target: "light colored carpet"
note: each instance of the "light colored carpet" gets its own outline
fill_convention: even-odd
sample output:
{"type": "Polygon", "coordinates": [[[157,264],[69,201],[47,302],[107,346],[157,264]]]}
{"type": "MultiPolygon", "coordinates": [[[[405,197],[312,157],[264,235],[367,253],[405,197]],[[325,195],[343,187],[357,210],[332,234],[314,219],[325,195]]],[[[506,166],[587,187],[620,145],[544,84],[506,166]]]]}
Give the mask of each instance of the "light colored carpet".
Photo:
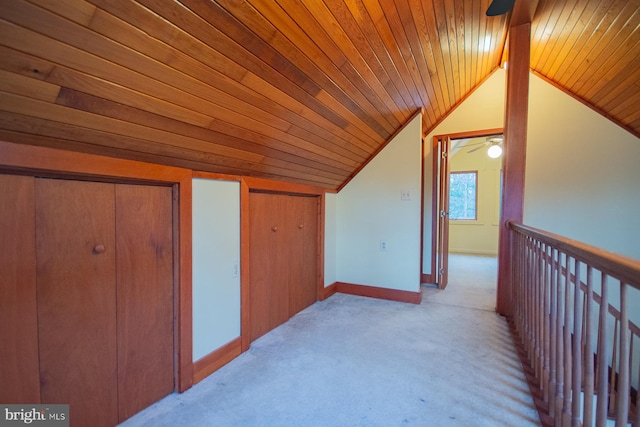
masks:
{"type": "Polygon", "coordinates": [[[468,308],[469,301],[443,300],[444,293],[435,289],[425,289],[423,304],[415,305],[340,294],[315,304],[252,344],[251,349],[183,394],[172,394],[125,422],[122,426],[385,426],[538,426],[539,421],[505,320],[482,305],[478,308],[468,308]]]}
{"type": "Polygon", "coordinates": [[[490,311],[495,311],[496,301],[497,267],[497,258],[493,257],[453,254],[449,255],[449,282],[445,290],[434,289],[436,286],[426,286],[423,295],[423,299],[427,298],[431,302],[490,311]]]}

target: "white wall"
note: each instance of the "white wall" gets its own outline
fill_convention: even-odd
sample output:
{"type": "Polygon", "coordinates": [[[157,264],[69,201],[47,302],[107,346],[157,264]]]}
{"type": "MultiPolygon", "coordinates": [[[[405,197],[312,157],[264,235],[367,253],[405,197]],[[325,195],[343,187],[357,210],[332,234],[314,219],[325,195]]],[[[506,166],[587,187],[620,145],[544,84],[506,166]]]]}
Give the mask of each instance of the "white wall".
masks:
{"type": "MultiPolygon", "coordinates": [[[[539,228],[610,251],[640,260],[640,228],[638,224],[640,209],[640,139],[615,124],[536,76],[531,74],[524,210],[524,224],[539,228]]],[[[640,325],[640,291],[631,288],[628,295],[630,320],[640,325]]],[[[610,303],[619,308],[619,286],[610,286],[610,303]]],[[[634,373],[634,382],[639,377],[634,373]]]]}
{"type": "MultiPolygon", "coordinates": [[[[364,168],[337,194],[335,206],[336,281],[400,290],[418,291],[420,284],[420,237],[421,119],[418,115],[364,168]],[[401,200],[401,190],[409,193],[410,200],[401,200]],[[386,242],[387,251],[380,251],[380,241],[386,242]]],[[[326,210],[327,225],[331,222],[331,213],[326,210]]]]}
{"type": "MultiPolygon", "coordinates": [[[[530,78],[530,87],[524,217],[527,224],[640,260],[640,228],[637,224],[637,213],[640,209],[640,140],[594,111],[532,74],[530,78]]],[[[434,135],[498,127],[504,127],[505,70],[499,69],[426,138],[429,149],[434,135]]],[[[427,149],[427,169],[425,173],[425,221],[424,247],[425,273],[430,273],[431,245],[431,180],[432,153],[427,149]]]]}
{"type": "Polygon", "coordinates": [[[240,280],[239,275],[240,243],[240,187],[239,182],[193,179],[193,321],[193,361],[197,360],[240,336],[240,280]]]}
{"type": "Polygon", "coordinates": [[[432,240],[432,168],[433,156],[432,149],[434,136],[439,135],[503,127],[505,102],[505,73],[503,69],[498,69],[425,138],[425,159],[424,204],[423,267],[423,274],[431,274],[432,240]]]}
{"type": "Polygon", "coordinates": [[[637,222],[640,211],[640,140],[620,127],[536,76],[531,74],[528,131],[524,220],[526,224],[628,256],[640,259],[640,227],[637,222]]]}

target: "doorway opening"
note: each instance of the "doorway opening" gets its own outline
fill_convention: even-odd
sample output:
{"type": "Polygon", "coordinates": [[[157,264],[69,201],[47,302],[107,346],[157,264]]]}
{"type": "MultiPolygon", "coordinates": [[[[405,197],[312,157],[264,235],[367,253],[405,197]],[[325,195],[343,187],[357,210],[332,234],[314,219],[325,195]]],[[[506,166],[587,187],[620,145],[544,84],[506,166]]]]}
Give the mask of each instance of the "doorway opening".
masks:
{"type": "MultiPolygon", "coordinates": [[[[451,280],[457,287],[462,284],[476,288],[475,293],[484,295],[482,299],[493,309],[495,305],[497,278],[498,237],[500,220],[502,177],[502,153],[494,154],[502,148],[502,129],[488,129],[477,131],[436,136],[431,147],[431,156],[424,155],[425,167],[431,162],[432,168],[424,167],[426,178],[430,178],[431,206],[424,206],[424,227],[431,227],[431,239],[425,239],[423,249],[431,256],[423,256],[422,282],[436,284],[439,289],[444,289],[451,280]]],[[[429,180],[425,178],[425,189],[429,180]]]]}

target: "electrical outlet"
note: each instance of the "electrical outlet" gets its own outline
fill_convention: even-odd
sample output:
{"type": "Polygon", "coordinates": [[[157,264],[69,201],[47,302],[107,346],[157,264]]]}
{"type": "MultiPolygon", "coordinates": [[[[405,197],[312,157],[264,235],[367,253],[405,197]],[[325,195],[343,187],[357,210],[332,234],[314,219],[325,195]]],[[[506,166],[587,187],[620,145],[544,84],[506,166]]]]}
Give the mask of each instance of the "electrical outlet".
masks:
{"type": "Polygon", "coordinates": [[[234,261],[232,269],[232,278],[238,278],[240,274],[239,266],[239,262],[237,261],[238,260],[234,261]]]}
{"type": "Polygon", "coordinates": [[[406,201],[411,200],[411,193],[409,189],[401,189],[401,200],[406,201]]]}
{"type": "Polygon", "coordinates": [[[380,243],[379,248],[380,246],[380,251],[387,251],[388,249],[388,245],[387,241],[383,240],[381,240],[380,243]]]}

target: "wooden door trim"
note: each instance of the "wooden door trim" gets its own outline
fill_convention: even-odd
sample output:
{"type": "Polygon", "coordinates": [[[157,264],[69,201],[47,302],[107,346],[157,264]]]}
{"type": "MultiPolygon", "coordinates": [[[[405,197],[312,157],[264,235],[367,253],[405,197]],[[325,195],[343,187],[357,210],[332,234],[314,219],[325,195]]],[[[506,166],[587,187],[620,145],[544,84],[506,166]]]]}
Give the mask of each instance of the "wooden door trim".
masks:
{"type": "Polygon", "coordinates": [[[317,295],[317,302],[326,299],[324,270],[325,260],[324,254],[325,250],[325,220],[326,200],[324,192],[318,199],[318,218],[317,231],[318,235],[317,244],[317,295]]]}
{"type": "Polygon", "coordinates": [[[425,210],[425,170],[426,147],[427,141],[425,136],[421,140],[421,179],[420,188],[421,186],[420,195],[420,216],[421,220],[420,227],[420,283],[432,283],[433,269],[431,269],[431,273],[427,274],[424,273],[424,268],[425,264],[424,257],[424,248],[425,240],[424,242],[425,226],[424,216],[425,210]]]}
{"type": "Polygon", "coordinates": [[[241,273],[240,277],[241,309],[241,353],[249,349],[251,341],[250,317],[250,249],[250,217],[249,213],[250,199],[250,195],[249,186],[243,178],[240,182],[240,265],[241,273]]]}
{"type": "Polygon", "coordinates": [[[299,184],[253,177],[242,177],[242,179],[247,185],[251,191],[259,191],[272,192],[286,194],[315,195],[319,196],[324,194],[327,190],[323,188],[310,185],[299,184]]]}
{"type": "Polygon", "coordinates": [[[62,150],[45,147],[33,146],[0,141],[0,171],[9,173],[30,174],[47,174],[63,178],[90,179],[112,182],[156,184],[173,186],[174,190],[174,248],[177,249],[179,262],[174,264],[174,303],[176,308],[174,334],[176,356],[174,374],[176,391],[183,392],[193,385],[192,336],[192,212],[192,171],[187,169],[62,150]]]}

